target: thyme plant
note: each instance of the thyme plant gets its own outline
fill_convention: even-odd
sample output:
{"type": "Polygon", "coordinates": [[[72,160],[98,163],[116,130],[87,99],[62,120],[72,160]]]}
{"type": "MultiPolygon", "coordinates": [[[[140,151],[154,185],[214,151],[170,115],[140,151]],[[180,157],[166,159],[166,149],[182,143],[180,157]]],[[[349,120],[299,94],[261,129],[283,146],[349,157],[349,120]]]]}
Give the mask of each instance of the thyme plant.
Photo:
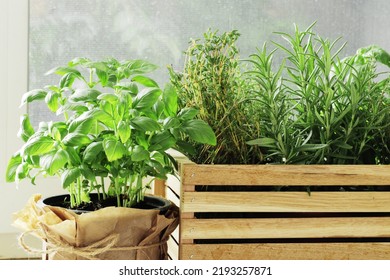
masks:
{"type": "Polygon", "coordinates": [[[195,163],[255,163],[260,161],[261,155],[258,148],[246,145],[246,141],[259,136],[259,130],[258,123],[253,121],[256,112],[253,108],[250,93],[251,84],[246,81],[243,72],[243,66],[239,58],[239,52],[236,43],[240,35],[236,30],[220,34],[216,31],[207,30],[202,39],[191,40],[185,53],[186,57],[183,71],[176,71],[170,66],[171,81],[178,92],[181,102],[181,107],[191,106],[199,109],[198,117],[210,125],[216,134],[217,145],[213,147],[196,145],[196,156],[191,158],[195,163]]]}

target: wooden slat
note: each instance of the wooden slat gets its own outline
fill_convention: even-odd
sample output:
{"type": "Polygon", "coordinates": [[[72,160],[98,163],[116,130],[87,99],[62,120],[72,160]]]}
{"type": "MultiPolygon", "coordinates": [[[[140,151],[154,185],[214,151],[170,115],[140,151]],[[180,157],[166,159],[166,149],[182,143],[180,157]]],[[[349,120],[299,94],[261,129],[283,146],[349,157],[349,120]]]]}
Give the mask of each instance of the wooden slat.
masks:
{"type": "Polygon", "coordinates": [[[182,212],[390,212],[390,192],[312,192],[310,195],[306,192],[184,192],[182,200],[182,212]]]}
{"type": "Polygon", "coordinates": [[[280,186],[287,185],[295,185],[299,186],[306,185],[390,185],[390,165],[207,165],[183,164],[182,169],[182,183],[190,185],[243,185],[262,186],[276,185],[280,186]]]}
{"type": "Polygon", "coordinates": [[[333,238],[390,237],[390,217],[370,217],[364,218],[360,217],[336,218],[290,218],[286,219],[282,218],[248,219],[181,219],[181,240],[186,239],[214,239],[277,238],[333,238]]]}
{"type": "Polygon", "coordinates": [[[376,243],[370,242],[352,243],[348,242],[340,243],[331,242],[323,243],[281,243],[223,244],[192,244],[195,239],[215,239],[222,243],[224,239],[270,239],[274,242],[278,239],[293,238],[332,238],[351,238],[390,237],[390,217],[342,217],[302,218],[200,219],[193,219],[193,212],[286,212],[314,212],[361,213],[390,212],[390,192],[312,192],[310,197],[306,192],[251,192],[250,187],[269,186],[330,186],[373,185],[390,186],[390,166],[386,165],[197,165],[181,158],[179,171],[181,184],[180,259],[390,259],[390,243],[376,243]],[[248,186],[248,192],[195,192],[194,185],[231,186],[248,186]]]}
{"type": "Polygon", "coordinates": [[[155,180],[154,181],[154,186],[153,184],[154,190],[153,189],[154,195],[165,197],[165,182],[166,181],[157,179],[155,180]]]}
{"type": "MultiPolygon", "coordinates": [[[[181,211],[180,214],[180,223],[182,223],[183,219],[193,220],[194,218],[194,213],[192,212],[185,212],[181,211]]],[[[182,233],[184,232],[180,229],[179,238],[179,243],[182,244],[191,244],[193,243],[193,239],[184,237],[182,233]]],[[[183,194],[185,191],[190,192],[194,192],[195,190],[195,185],[186,185],[182,184],[181,187],[181,197],[183,197],[183,194]]],[[[180,204],[180,209],[182,209],[183,205],[183,204],[182,200],[180,204]]]]}
{"type": "Polygon", "coordinates": [[[183,260],[275,260],[382,260],[390,260],[390,243],[374,243],[370,242],[368,243],[292,243],[284,244],[282,243],[270,244],[186,244],[181,246],[183,260]]]}
{"type": "MultiPolygon", "coordinates": [[[[193,239],[189,239],[183,236],[182,226],[181,225],[182,221],[186,219],[189,220],[193,220],[194,218],[194,213],[188,212],[186,213],[180,213],[180,217],[179,234],[179,242],[180,246],[183,244],[191,244],[195,241],[193,239]]],[[[180,256],[180,250],[179,252],[179,258],[180,256]]]]}

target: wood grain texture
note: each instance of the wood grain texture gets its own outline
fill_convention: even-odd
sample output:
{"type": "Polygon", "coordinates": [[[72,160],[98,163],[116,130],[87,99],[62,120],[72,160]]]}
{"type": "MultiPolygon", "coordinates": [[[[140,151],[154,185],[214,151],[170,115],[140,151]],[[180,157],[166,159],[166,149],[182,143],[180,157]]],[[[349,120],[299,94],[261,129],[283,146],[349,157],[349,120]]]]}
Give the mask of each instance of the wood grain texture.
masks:
{"type": "Polygon", "coordinates": [[[154,183],[153,188],[154,186],[153,193],[154,191],[154,195],[165,197],[166,196],[165,189],[165,182],[166,181],[157,179],[152,183],[154,183]]]}
{"type": "Polygon", "coordinates": [[[181,239],[223,239],[282,238],[349,238],[386,237],[390,237],[390,217],[359,217],[337,218],[288,218],[244,219],[182,219],[180,224],[181,230],[181,239]]]}
{"type": "Polygon", "coordinates": [[[237,244],[187,244],[181,245],[181,259],[186,260],[390,260],[390,243],[375,243],[370,242],[366,243],[277,243],[273,244],[267,243],[237,244]]]}
{"type": "Polygon", "coordinates": [[[310,196],[305,192],[289,192],[253,191],[254,186],[258,190],[272,186],[390,186],[390,166],[386,165],[197,165],[184,158],[179,158],[179,178],[169,178],[167,184],[180,198],[181,220],[179,234],[179,259],[212,259],[216,260],[243,259],[307,260],[312,259],[361,259],[365,260],[390,259],[390,242],[373,242],[371,238],[390,238],[390,217],[375,216],[375,213],[390,213],[390,190],[378,192],[312,192],[310,196]],[[299,218],[245,218],[229,219],[218,218],[196,219],[193,215],[198,212],[210,212],[221,213],[236,212],[265,213],[269,212],[286,213],[340,213],[340,217],[316,217],[310,216],[299,218]],[[230,243],[237,239],[235,244],[193,244],[197,240],[217,240],[222,243],[228,238],[230,243]],[[215,192],[196,192],[195,185],[214,186],[215,192]],[[243,244],[239,241],[243,239],[273,240],[273,243],[257,243],[243,244]],[[243,186],[239,192],[227,192],[225,186],[243,186]],[[342,217],[343,213],[363,213],[361,217],[342,217]],[[338,240],[356,238],[362,241],[344,242],[338,240]],[[281,242],[286,239],[296,240],[303,243],[281,242]],[[327,238],[327,242],[312,243],[319,239],[327,238]],[[364,213],[372,213],[372,217],[365,217],[364,213]],[[218,191],[218,186],[223,187],[224,191],[218,191]]]}
{"type": "Polygon", "coordinates": [[[230,185],[275,186],[294,185],[298,186],[317,185],[324,185],[328,186],[339,185],[390,185],[390,165],[207,165],[183,164],[181,176],[182,184],[191,185],[205,185],[226,186],[230,185]]]}
{"type": "Polygon", "coordinates": [[[390,212],[390,192],[313,192],[309,195],[307,192],[183,192],[181,212],[372,212],[390,212]]]}

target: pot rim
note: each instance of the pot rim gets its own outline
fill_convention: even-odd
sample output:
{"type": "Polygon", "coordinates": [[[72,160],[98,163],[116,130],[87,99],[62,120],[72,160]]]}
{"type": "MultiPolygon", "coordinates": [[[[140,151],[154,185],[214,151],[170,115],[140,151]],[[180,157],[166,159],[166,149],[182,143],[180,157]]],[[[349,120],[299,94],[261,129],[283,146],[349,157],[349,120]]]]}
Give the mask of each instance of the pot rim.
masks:
{"type": "MultiPolygon", "coordinates": [[[[165,198],[151,194],[147,194],[144,196],[144,200],[137,205],[131,208],[137,209],[148,210],[160,210],[160,214],[163,214],[171,207],[172,203],[171,201],[165,198]]],[[[55,203],[55,200],[60,201],[64,201],[67,197],[69,202],[70,194],[61,194],[57,195],[50,196],[43,198],[38,201],[38,205],[42,207],[47,206],[63,207],[76,213],[77,214],[87,213],[99,210],[99,209],[107,207],[118,207],[114,205],[107,205],[95,210],[91,210],[73,209],[67,208],[60,205],[62,203],[55,203]]],[[[91,200],[98,201],[97,197],[97,193],[91,193],[91,200]]]]}

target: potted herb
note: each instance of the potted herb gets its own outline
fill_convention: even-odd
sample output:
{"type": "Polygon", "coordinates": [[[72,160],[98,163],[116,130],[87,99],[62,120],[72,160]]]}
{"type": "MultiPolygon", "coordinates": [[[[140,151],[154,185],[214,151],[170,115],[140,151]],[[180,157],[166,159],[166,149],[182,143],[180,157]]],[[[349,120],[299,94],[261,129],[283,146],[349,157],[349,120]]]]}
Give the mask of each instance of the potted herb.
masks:
{"type": "Polygon", "coordinates": [[[253,102],[252,83],[244,74],[245,66],[240,60],[240,54],[236,43],[241,34],[236,30],[219,34],[218,31],[207,30],[203,38],[191,40],[185,54],[185,64],[181,71],[169,67],[171,81],[177,91],[180,98],[180,106],[184,107],[189,106],[199,108],[199,113],[198,117],[208,123],[214,131],[217,137],[217,142],[215,146],[194,144],[197,151],[190,159],[197,163],[216,164],[245,164],[258,163],[263,159],[258,147],[246,145],[247,141],[259,137],[259,129],[255,120],[257,115],[256,102],[253,102]]]}
{"type": "Polygon", "coordinates": [[[390,109],[389,99],[390,81],[388,73],[377,73],[378,62],[390,67],[390,55],[379,46],[371,46],[359,49],[355,55],[344,58],[339,57],[345,44],[336,49],[339,39],[333,42],[314,34],[311,26],[303,32],[296,29],[294,34],[281,33],[280,35],[287,41],[286,45],[275,42],[275,49],[268,53],[266,45],[251,57],[252,70],[248,72],[254,82],[254,92],[259,103],[260,124],[261,130],[259,139],[248,142],[260,146],[268,162],[290,164],[384,164],[389,162],[390,149],[388,145],[389,133],[388,133],[390,109]],[[283,62],[276,68],[273,59],[275,54],[283,56],[283,62]]]}
{"type": "MultiPolygon", "coordinates": [[[[230,164],[202,164],[184,161],[180,164],[181,180],[169,179],[171,188],[180,199],[179,259],[389,259],[390,245],[388,238],[390,205],[389,126],[390,106],[389,102],[390,80],[388,72],[382,73],[378,71],[379,62],[390,67],[390,55],[378,46],[372,46],[359,49],[356,54],[349,57],[341,57],[344,45],[321,37],[310,27],[303,31],[297,29],[291,34],[279,33],[287,43],[276,41],[271,50],[265,45],[247,59],[251,66],[245,74],[250,86],[248,95],[253,100],[246,109],[256,113],[245,122],[259,128],[258,137],[246,142],[261,149],[263,160],[258,164],[241,164],[236,157],[228,158],[230,164]]],[[[178,77],[181,82],[200,73],[199,85],[204,85],[202,78],[212,78],[211,71],[191,73],[196,69],[204,69],[214,60],[206,61],[193,55],[190,67],[178,77]]],[[[184,83],[188,88],[183,94],[197,91],[198,83],[184,83]]],[[[203,111],[214,113],[214,104],[202,103],[203,111]]]]}
{"type": "MultiPolygon", "coordinates": [[[[144,197],[154,178],[164,179],[174,172],[175,162],[167,151],[171,149],[176,149],[187,154],[192,152],[192,147],[182,139],[190,139],[195,142],[215,145],[215,136],[211,128],[204,122],[194,118],[198,112],[193,108],[178,108],[178,98],[175,90],[169,83],[162,90],[155,81],[146,75],[157,67],[153,64],[140,60],[118,61],[113,58],[101,61],[94,61],[84,58],[76,58],[64,66],[58,67],[50,71],[61,76],[58,85],[49,85],[43,88],[27,92],[22,99],[22,105],[40,100],[45,101],[49,109],[62,117],[59,121],[40,122],[38,129],[34,129],[27,114],[22,117],[19,136],[26,142],[21,148],[9,161],[6,176],[8,182],[30,179],[33,184],[37,176],[60,176],[63,188],[69,193],[58,202],[52,205],[61,207],[49,207],[56,218],[56,230],[51,223],[40,223],[40,234],[51,243],[52,248],[64,249],[70,246],[79,248],[75,255],[66,250],[64,254],[54,249],[54,258],[125,258],[130,257],[141,258],[166,257],[165,252],[156,252],[156,248],[167,246],[164,242],[178,223],[173,204],[160,215],[160,210],[145,211],[136,208],[154,208],[156,205],[144,205],[158,198],[144,197]],[[129,231],[133,226],[136,230],[128,245],[115,229],[118,222],[123,223],[122,230],[129,231]],[[61,235],[58,231],[64,220],[74,222],[71,231],[61,235]],[[64,208],[79,210],[93,210],[85,215],[78,215],[64,208]],[[96,246],[100,248],[98,255],[93,251],[88,251],[90,246],[96,246]],[[111,239],[105,241],[103,232],[112,227],[108,232],[111,239]],[[82,228],[90,224],[96,226],[91,228],[82,228]],[[123,221],[127,214],[134,216],[123,221]],[[141,223],[146,232],[140,232],[141,223]],[[97,228],[97,223],[101,223],[101,228],[97,228]],[[110,213],[114,213],[114,217],[109,217],[110,213]],[[68,240],[69,234],[73,239],[68,240]],[[111,244],[114,239],[117,243],[111,244]],[[85,247],[89,248],[86,254],[85,247]]],[[[37,210],[39,217],[47,217],[46,211],[37,210]]],[[[125,233],[127,239],[132,233],[125,233]]],[[[156,204],[168,204],[163,201],[156,204]]],[[[43,201],[49,203],[52,199],[43,201]]]]}

